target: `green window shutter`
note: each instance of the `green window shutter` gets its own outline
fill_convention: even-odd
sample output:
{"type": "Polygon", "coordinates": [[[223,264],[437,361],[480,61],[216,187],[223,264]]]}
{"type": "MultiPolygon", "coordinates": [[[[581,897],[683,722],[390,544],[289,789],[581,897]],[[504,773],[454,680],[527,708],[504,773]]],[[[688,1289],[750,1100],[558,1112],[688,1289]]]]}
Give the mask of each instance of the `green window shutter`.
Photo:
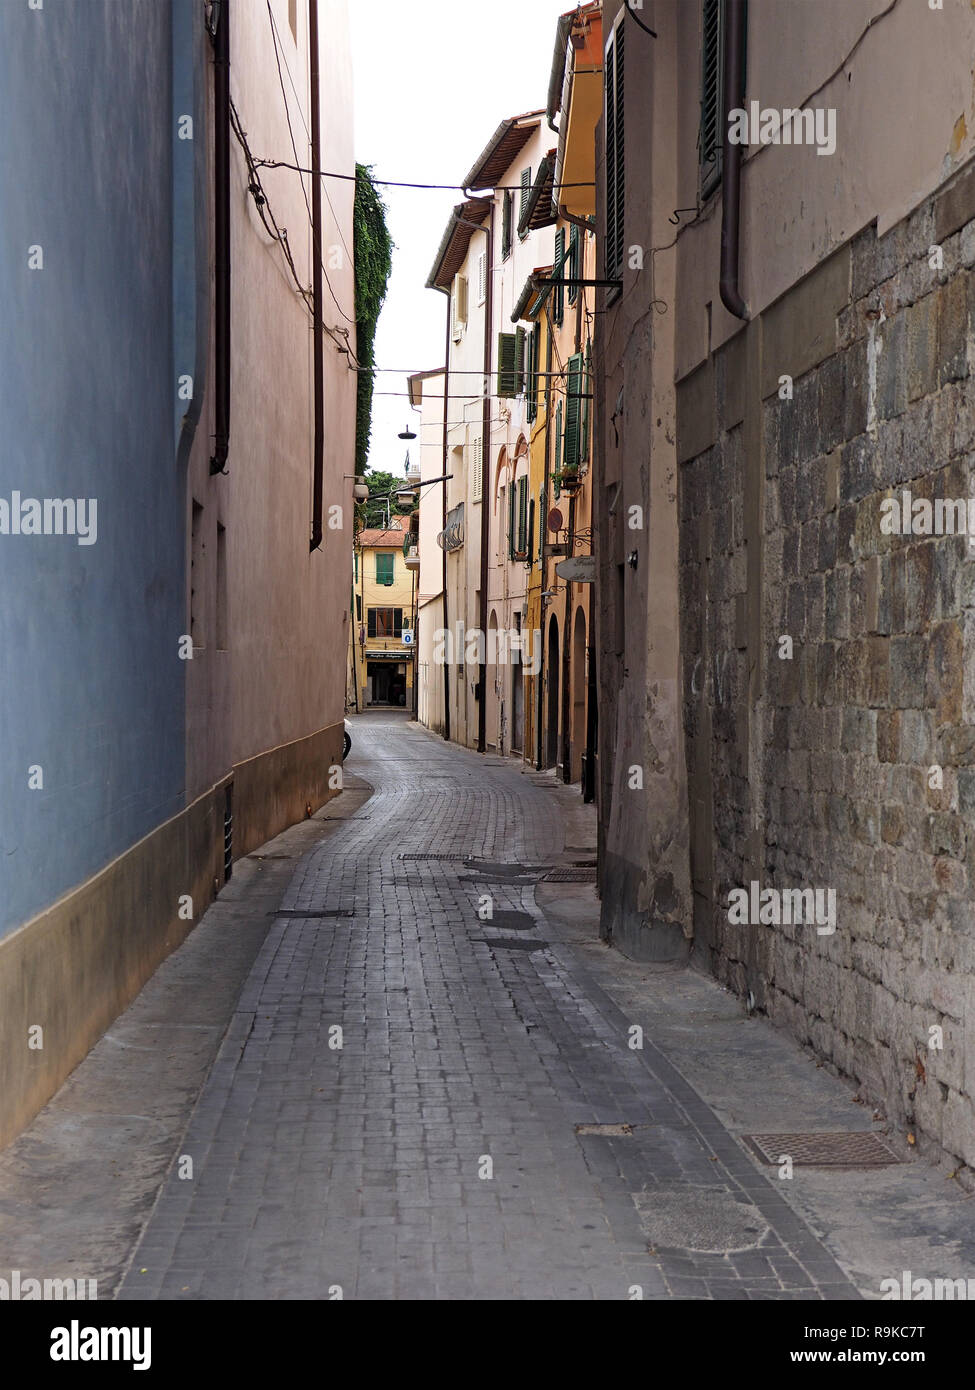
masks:
{"type": "Polygon", "coordinates": [[[376,582],[381,585],[390,586],[394,583],[394,555],[377,553],[376,558],[376,582]]]}
{"type": "Polygon", "coordinates": [[[528,496],[528,477],[523,475],[518,484],[518,538],[517,549],[520,554],[526,554],[528,549],[527,530],[528,496]]]}
{"type": "Polygon", "coordinates": [[[498,334],[498,354],[497,395],[504,398],[514,397],[517,393],[517,338],[515,333],[502,333],[498,334]]]}
{"type": "Polygon", "coordinates": [[[515,395],[521,395],[525,389],[525,371],[526,341],[527,335],[524,328],[518,327],[515,334],[515,395]]]}
{"type": "Polygon", "coordinates": [[[504,191],[502,226],[502,259],[506,260],[510,255],[512,246],[512,232],[513,204],[510,189],[504,191]]]}
{"type": "Polygon", "coordinates": [[[528,523],[526,543],[526,547],[528,564],[531,565],[533,561],[536,508],[535,500],[531,499],[529,506],[528,523]]]}
{"type": "Polygon", "coordinates": [[[566,396],[564,467],[578,467],[580,460],[580,436],[581,402],[584,355],[580,353],[570,357],[568,364],[566,396]]]}
{"type": "Polygon", "coordinates": [[[508,530],[508,551],[509,559],[514,559],[515,543],[515,488],[513,479],[509,487],[508,530]]]}
{"type": "Polygon", "coordinates": [[[538,533],[538,558],[540,562],[542,558],[545,536],[547,525],[545,502],[545,491],[543,487],[539,493],[537,514],[539,518],[538,533]]]}
{"type": "Polygon", "coordinates": [[[607,51],[605,69],[606,119],[606,222],[605,265],[607,277],[611,279],[621,279],[623,268],[625,191],[624,68],[625,26],[619,25],[607,51]]]}
{"type": "Polygon", "coordinates": [[[538,366],[537,360],[538,325],[534,324],[528,335],[527,342],[527,377],[526,384],[527,418],[532,423],[537,417],[538,366]]]}
{"type": "Polygon", "coordinates": [[[723,149],[723,77],[722,62],[723,30],[725,22],[725,0],[703,0],[702,35],[701,104],[699,143],[700,186],[702,199],[708,196],[720,183],[723,149]]]}
{"type": "MultiPolygon", "coordinates": [[[[565,259],[566,255],[565,232],[563,228],[559,228],[556,234],[555,264],[553,274],[557,281],[561,281],[565,273],[565,259]]],[[[564,318],[564,300],[565,292],[564,285],[560,283],[554,287],[554,294],[553,317],[556,324],[561,325],[564,318]]]]}
{"type": "Polygon", "coordinates": [[[558,480],[558,475],[562,466],[562,438],[563,404],[561,398],[556,406],[555,429],[555,466],[554,493],[556,500],[560,495],[561,490],[558,480]]]}
{"type": "MultiPolygon", "coordinates": [[[[528,204],[531,191],[531,166],[521,172],[521,185],[519,211],[519,224],[524,217],[528,204]]],[[[527,236],[527,229],[523,236],[527,236]]]]}
{"type": "MultiPolygon", "coordinates": [[[[579,253],[580,239],[580,234],[578,226],[572,225],[570,230],[568,268],[568,279],[580,279],[580,257],[579,253]]],[[[570,305],[576,302],[578,295],[578,286],[570,285],[568,289],[568,301],[570,305]]]]}
{"type": "Polygon", "coordinates": [[[590,372],[591,366],[591,354],[590,345],[587,341],[585,357],[585,366],[583,376],[583,392],[585,397],[582,402],[582,419],[580,449],[580,462],[587,462],[589,457],[590,407],[589,395],[592,389],[590,372]]]}

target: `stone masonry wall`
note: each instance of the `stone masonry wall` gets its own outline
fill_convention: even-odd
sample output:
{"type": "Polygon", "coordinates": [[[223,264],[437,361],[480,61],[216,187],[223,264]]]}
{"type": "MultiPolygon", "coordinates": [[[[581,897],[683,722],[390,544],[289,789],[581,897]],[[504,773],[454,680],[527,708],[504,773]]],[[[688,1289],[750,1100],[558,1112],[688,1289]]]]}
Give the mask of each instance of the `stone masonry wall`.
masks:
{"type": "Polygon", "coordinates": [[[708,969],[857,1083],[864,1100],[882,1107],[895,1128],[975,1169],[975,1042],[972,1035],[975,953],[975,552],[966,535],[885,534],[881,526],[884,498],[963,499],[971,495],[975,437],[975,193],[969,182],[929,200],[879,241],[870,226],[849,247],[849,294],[818,364],[794,378],[792,400],[767,391],[781,368],[770,360],[761,392],[761,460],[743,461],[741,426],[722,430],[722,373],[715,369],[717,440],[681,469],[681,560],[685,719],[692,782],[707,757],[714,825],[709,938],[697,944],[708,969]],[[757,876],[763,887],[836,889],[836,933],[819,935],[814,926],[734,926],[728,920],[728,894],[757,876]],[[745,593],[744,468],[761,465],[761,595],[745,593]],[[761,695],[750,703],[743,611],[761,603],[761,695]],[[792,660],[779,658],[782,636],[793,639],[792,660]]]}

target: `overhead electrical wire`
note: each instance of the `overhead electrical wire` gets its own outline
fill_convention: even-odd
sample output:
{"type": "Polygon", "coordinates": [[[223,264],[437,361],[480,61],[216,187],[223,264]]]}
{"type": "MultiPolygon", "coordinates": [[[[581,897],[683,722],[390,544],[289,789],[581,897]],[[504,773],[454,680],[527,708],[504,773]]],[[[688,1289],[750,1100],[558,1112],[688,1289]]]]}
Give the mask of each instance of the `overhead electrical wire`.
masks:
{"type": "MultiPolygon", "coordinates": [[[[468,186],[460,184],[428,183],[388,180],[373,178],[372,182],[379,186],[438,191],[462,191],[473,197],[468,186]]],[[[318,170],[279,160],[261,159],[256,161],[259,167],[278,168],[287,168],[303,174],[315,175],[319,177],[353,181],[357,176],[332,171],[318,170]]],[[[557,186],[561,189],[570,188],[595,188],[595,181],[563,182],[557,186]]],[[[522,185],[491,184],[491,192],[509,191],[522,192],[522,185]]]]}

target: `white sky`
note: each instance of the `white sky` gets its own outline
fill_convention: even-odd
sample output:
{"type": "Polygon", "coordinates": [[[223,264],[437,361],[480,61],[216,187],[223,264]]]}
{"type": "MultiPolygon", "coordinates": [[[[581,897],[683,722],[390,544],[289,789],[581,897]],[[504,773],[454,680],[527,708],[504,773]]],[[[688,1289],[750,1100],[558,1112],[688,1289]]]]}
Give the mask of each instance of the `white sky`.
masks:
{"type": "MultiPolygon", "coordinates": [[[[355,143],[357,160],[373,166],[375,178],[433,183],[460,183],[503,118],[545,107],[558,16],[574,7],[570,0],[440,0],[413,5],[397,0],[350,0],[355,96],[355,143]]],[[[463,193],[389,188],[380,189],[386,202],[395,249],[392,276],[378,331],[375,361],[380,368],[424,370],[443,365],[446,296],[424,288],[452,208],[463,199],[463,193]]],[[[409,419],[415,429],[419,416],[410,410],[404,375],[382,372],[377,378],[376,392],[402,392],[402,398],[375,395],[369,466],[400,475],[408,445],[396,437],[409,419]]],[[[418,462],[417,443],[412,443],[413,459],[418,462]]]]}

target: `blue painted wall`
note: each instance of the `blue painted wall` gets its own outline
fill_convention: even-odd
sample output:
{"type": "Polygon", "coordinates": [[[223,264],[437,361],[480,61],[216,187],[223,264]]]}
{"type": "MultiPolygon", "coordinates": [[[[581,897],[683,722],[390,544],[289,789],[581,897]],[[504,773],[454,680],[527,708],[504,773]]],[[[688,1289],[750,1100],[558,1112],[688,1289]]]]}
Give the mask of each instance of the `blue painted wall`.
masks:
{"type": "Polygon", "coordinates": [[[185,483],[174,431],[172,18],[170,0],[49,0],[36,12],[23,0],[2,0],[0,21],[0,496],[97,498],[97,543],[81,547],[72,536],[0,536],[0,936],[72,889],[183,806],[184,796],[184,672],[176,647],[184,627],[185,483]],[[28,790],[28,767],[43,767],[43,791],[28,790]],[[44,269],[28,270],[28,247],[43,247],[44,269]]]}

